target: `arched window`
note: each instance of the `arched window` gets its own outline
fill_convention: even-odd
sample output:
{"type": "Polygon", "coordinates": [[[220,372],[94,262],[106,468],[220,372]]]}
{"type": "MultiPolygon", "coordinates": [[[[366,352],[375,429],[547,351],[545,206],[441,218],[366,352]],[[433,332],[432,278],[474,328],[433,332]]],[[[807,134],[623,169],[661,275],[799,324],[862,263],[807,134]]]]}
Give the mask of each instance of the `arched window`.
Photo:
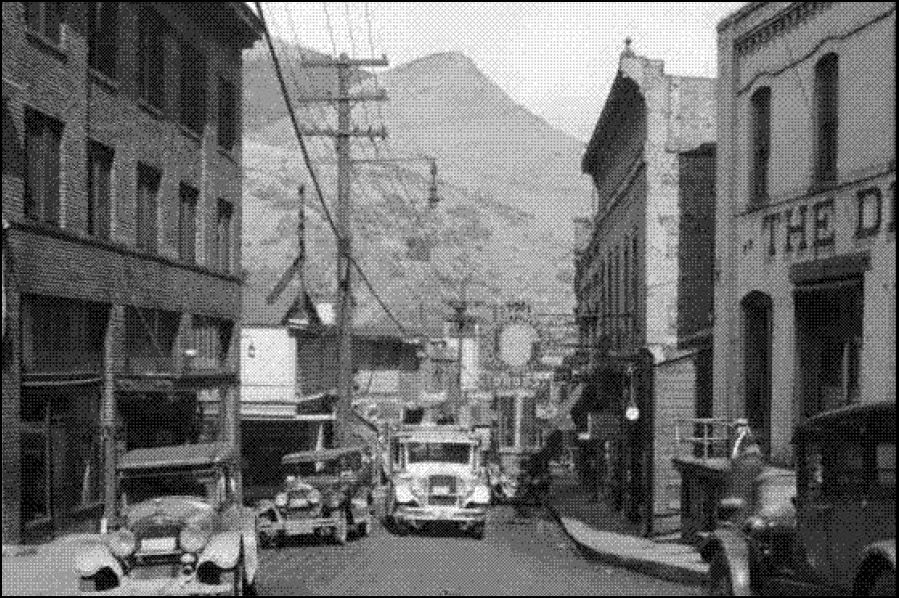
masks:
{"type": "Polygon", "coordinates": [[[839,60],[836,54],[830,53],[821,58],[815,66],[814,83],[815,105],[815,177],[814,182],[819,185],[828,185],[837,182],[838,123],[839,69],[839,60]]]}
{"type": "Polygon", "coordinates": [[[771,114],[770,110],[771,98],[771,91],[769,87],[761,87],[754,92],[751,98],[751,158],[750,191],[751,201],[755,204],[763,204],[768,202],[768,181],[770,154],[770,126],[771,114]]]}

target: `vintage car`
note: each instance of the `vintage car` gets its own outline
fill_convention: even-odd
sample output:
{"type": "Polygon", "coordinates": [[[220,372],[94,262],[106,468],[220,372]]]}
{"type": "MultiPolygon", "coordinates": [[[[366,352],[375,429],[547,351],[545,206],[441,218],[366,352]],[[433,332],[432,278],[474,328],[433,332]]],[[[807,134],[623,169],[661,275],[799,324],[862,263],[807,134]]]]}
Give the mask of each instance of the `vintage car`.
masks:
{"type": "Polygon", "coordinates": [[[431,522],[448,522],[456,524],[479,539],[484,538],[488,507],[492,498],[485,470],[480,463],[480,435],[462,427],[435,425],[405,426],[395,431],[391,440],[391,472],[388,493],[387,514],[395,529],[402,534],[431,522]]]}
{"type": "Polygon", "coordinates": [[[498,502],[507,502],[530,503],[539,502],[540,498],[549,488],[551,479],[548,463],[537,448],[527,450],[507,451],[502,454],[500,464],[496,467],[497,472],[491,479],[494,499],[498,502]]]}
{"type": "Polygon", "coordinates": [[[371,514],[373,477],[371,459],[366,448],[350,447],[289,454],[283,457],[282,464],[285,469],[285,481],[281,490],[272,500],[261,501],[257,507],[257,527],[260,543],[264,546],[280,546],[287,537],[328,533],[338,543],[345,545],[352,531],[363,537],[370,533],[372,520],[371,514]]]}
{"type": "MultiPolygon", "coordinates": [[[[896,468],[895,402],[851,406],[813,416],[798,428],[794,437],[796,460],[796,484],[793,499],[795,513],[782,507],[790,485],[770,491],[775,507],[766,506],[767,500],[760,501],[741,524],[722,527],[713,534],[700,552],[710,563],[709,581],[711,595],[832,595],[895,596],[896,536],[895,504],[896,468]]],[[[767,488],[770,482],[763,476],[756,480],[759,488],[767,488]]]]}
{"type": "Polygon", "coordinates": [[[81,594],[148,595],[171,594],[206,595],[240,595],[253,589],[258,563],[253,512],[239,504],[235,477],[237,458],[230,443],[213,443],[136,449],[123,454],[117,466],[118,510],[104,542],[88,546],[77,558],[76,567],[81,583],[81,594]]]}

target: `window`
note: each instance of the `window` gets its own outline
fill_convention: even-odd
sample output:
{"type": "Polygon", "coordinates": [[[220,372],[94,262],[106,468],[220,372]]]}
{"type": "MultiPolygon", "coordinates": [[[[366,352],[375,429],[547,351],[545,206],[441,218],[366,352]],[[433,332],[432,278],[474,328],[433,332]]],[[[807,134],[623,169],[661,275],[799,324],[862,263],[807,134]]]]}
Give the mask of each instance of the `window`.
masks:
{"type": "Polygon", "coordinates": [[[67,3],[61,2],[25,2],[25,17],[28,28],[55,43],[59,45],[61,38],[61,27],[67,3]]]}
{"type": "Polygon", "coordinates": [[[198,190],[186,184],[181,184],[179,206],[178,233],[178,254],[180,260],[192,264],[196,262],[196,212],[199,195],[198,190]]]}
{"type": "Polygon", "coordinates": [[[151,106],[160,110],[165,108],[165,73],[164,69],[165,55],[165,23],[159,14],[148,8],[144,8],[141,13],[139,19],[138,52],[138,86],[139,96],[151,106]]]}
{"type": "Polygon", "coordinates": [[[110,202],[112,167],[114,154],[112,150],[91,140],[88,146],[88,195],[87,218],[87,234],[106,239],[110,237],[110,202]]]}
{"type": "Polygon", "coordinates": [[[839,92],[838,69],[838,57],[834,54],[827,54],[816,64],[814,77],[816,146],[815,183],[819,185],[829,185],[835,183],[837,179],[838,125],[838,96],[839,92]]]}
{"type": "Polygon", "coordinates": [[[27,164],[25,180],[24,212],[26,217],[56,225],[59,225],[60,199],[60,147],[63,127],[62,123],[32,110],[26,110],[25,121],[25,149],[27,164]]]}
{"type": "Polygon", "coordinates": [[[201,135],[205,127],[207,111],[206,93],[207,81],[206,58],[200,51],[187,42],[181,42],[180,113],[180,118],[182,125],[201,135]]]}
{"type": "Polygon", "coordinates": [[[770,112],[771,92],[769,87],[762,87],[755,91],[751,99],[751,141],[752,147],[751,158],[752,162],[751,173],[751,201],[756,204],[767,203],[769,190],[768,183],[770,152],[770,112]]]}
{"type": "Polygon", "coordinates": [[[194,361],[194,367],[198,369],[216,369],[224,367],[230,343],[231,325],[223,321],[205,316],[193,316],[193,340],[197,355],[194,361]]]}
{"type": "Polygon", "coordinates": [[[88,59],[90,67],[111,79],[115,79],[116,75],[117,47],[119,16],[117,2],[93,2],[88,4],[88,59]]]}
{"type": "Polygon", "coordinates": [[[214,244],[213,266],[221,272],[231,273],[233,268],[232,257],[232,231],[233,209],[232,204],[219,198],[218,202],[214,244]]]}
{"type": "Polygon", "coordinates": [[[157,252],[157,203],[161,176],[158,171],[140,163],[138,169],[138,187],[136,213],[136,239],[137,247],[148,252],[157,252]]]}
{"type": "Polygon", "coordinates": [[[222,77],[219,77],[218,86],[218,140],[221,147],[229,151],[233,149],[238,137],[238,121],[237,100],[235,88],[234,84],[222,77]]]}

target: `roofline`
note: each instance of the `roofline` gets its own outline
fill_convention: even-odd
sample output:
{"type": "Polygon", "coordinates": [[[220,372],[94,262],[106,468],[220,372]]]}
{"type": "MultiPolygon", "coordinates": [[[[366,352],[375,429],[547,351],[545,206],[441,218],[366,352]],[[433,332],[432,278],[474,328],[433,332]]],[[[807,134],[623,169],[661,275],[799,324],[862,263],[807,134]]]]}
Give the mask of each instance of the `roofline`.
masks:
{"type": "Polygon", "coordinates": [[[264,34],[264,27],[262,22],[254,12],[249,7],[245,2],[230,2],[226,3],[234,10],[238,19],[244,23],[256,39],[261,39],[264,34]]]}
{"type": "Polygon", "coordinates": [[[767,2],[751,2],[740,8],[721,19],[717,26],[717,30],[719,33],[737,24],[767,4],[767,2]]]}

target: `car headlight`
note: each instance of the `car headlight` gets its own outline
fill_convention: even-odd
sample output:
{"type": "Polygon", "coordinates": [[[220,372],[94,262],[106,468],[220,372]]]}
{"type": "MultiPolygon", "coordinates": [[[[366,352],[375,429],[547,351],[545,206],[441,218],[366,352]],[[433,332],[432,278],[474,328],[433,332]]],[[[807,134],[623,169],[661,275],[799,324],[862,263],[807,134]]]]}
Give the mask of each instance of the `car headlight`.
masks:
{"type": "Polygon", "coordinates": [[[744,530],[746,533],[755,532],[759,532],[765,530],[769,526],[768,521],[760,517],[756,516],[752,516],[747,519],[744,523],[744,530]]]}
{"type": "Polygon", "coordinates": [[[280,508],[286,507],[288,503],[288,499],[287,494],[282,492],[276,495],[275,500],[275,505],[280,508]]]}
{"type": "Polygon", "coordinates": [[[136,552],[137,546],[137,538],[130,530],[122,529],[112,534],[111,534],[108,540],[108,546],[112,554],[119,559],[125,559],[131,556],[136,552]]]}
{"type": "Polygon", "coordinates": [[[192,553],[199,553],[205,546],[208,540],[208,535],[201,530],[190,527],[186,527],[179,533],[179,545],[185,552],[192,553]]]}

